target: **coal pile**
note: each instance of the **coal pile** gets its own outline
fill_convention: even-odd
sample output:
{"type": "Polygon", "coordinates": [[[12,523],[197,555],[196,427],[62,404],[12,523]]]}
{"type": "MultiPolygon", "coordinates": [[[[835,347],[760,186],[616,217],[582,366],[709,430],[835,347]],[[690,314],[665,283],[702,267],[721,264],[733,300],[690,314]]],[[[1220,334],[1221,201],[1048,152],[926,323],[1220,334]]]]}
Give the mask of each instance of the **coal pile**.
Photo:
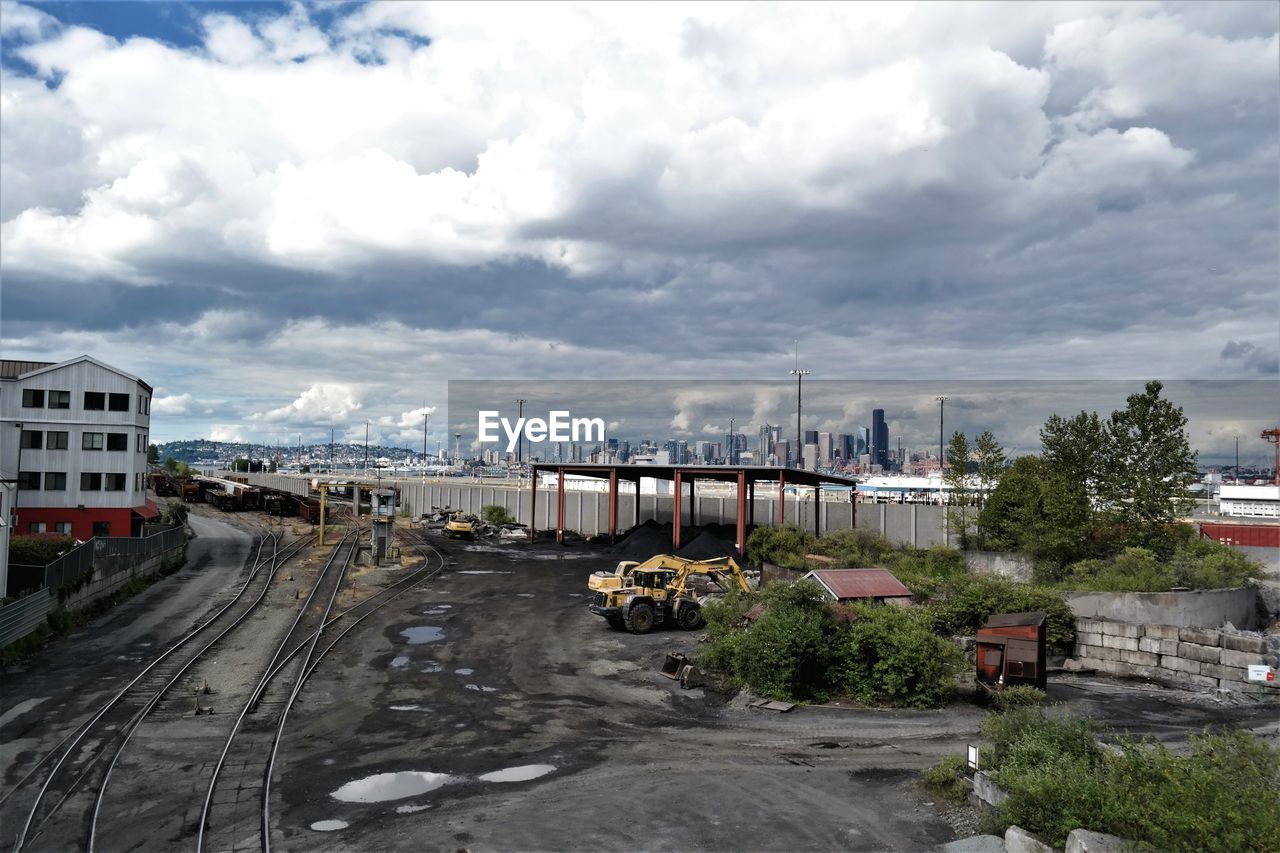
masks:
{"type": "MultiPolygon", "coordinates": [[[[607,553],[617,555],[620,559],[643,560],[658,554],[671,553],[672,539],[672,527],[671,523],[661,524],[649,519],[633,529],[614,545],[606,549],[607,553]]],[[[680,556],[697,560],[736,555],[734,527],[726,525],[708,525],[704,527],[684,527],[684,546],[676,553],[680,556]]]]}

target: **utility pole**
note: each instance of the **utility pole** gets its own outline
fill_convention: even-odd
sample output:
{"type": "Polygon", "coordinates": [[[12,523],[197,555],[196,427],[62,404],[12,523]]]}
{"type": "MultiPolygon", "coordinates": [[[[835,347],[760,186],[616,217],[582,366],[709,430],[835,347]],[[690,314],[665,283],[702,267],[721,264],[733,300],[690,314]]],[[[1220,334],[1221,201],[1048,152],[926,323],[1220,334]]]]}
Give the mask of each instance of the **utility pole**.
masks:
{"type": "Polygon", "coordinates": [[[424,399],[424,425],[423,442],[422,475],[423,483],[426,484],[427,450],[429,413],[425,410],[428,408],[424,399]]]}
{"type": "Polygon", "coordinates": [[[461,433],[456,431],[455,436],[455,460],[456,464],[461,465],[460,443],[461,433]]]}
{"type": "Polygon", "coordinates": [[[1239,437],[1238,434],[1235,438],[1235,457],[1234,478],[1235,484],[1239,485],[1239,437]]]}
{"type": "Polygon", "coordinates": [[[366,421],[366,430],[364,446],[364,462],[363,469],[364,476],[367,476],[368,466],[368,451],[369,429],[369,421],[366,421]]]}
{"type": "Polygon", "coordinates": [[[334,428],[331,422],[331,436],[329,444],[329,473],[333,473],[334,453],[334,428]]]}
{"type": "Polygon", "coordinates": [[[803,376],[809,375],[810,371],[800,369],[798,359],[798,339],[796,342],[795,368],[789,372],[797,377],[797,438],[795,459],[797,468],[802,468],[802,461],[803,447],[801,425],[802,401],[802,384],[803,376]]]}
{"type": "Polygon", "coordinates": [[[939,454],[940,476],[942,476],[945,468],[944,445],[944,412],[945,402],[948,398],[944,395],[940,395],[936,397],[940,405],[939,436],[939,454]]]}

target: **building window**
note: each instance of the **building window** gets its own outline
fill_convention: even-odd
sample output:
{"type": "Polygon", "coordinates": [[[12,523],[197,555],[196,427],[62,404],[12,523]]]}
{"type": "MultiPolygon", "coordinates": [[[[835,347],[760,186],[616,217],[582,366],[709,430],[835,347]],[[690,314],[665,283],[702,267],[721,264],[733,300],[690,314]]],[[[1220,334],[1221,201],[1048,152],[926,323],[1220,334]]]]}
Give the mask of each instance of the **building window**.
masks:
{"type": "Polygon", "coordinates": [[[106,448],[109,451],[127,451],[127,433],[107,433],[106,448]]]}
{"type": "Polygon", "coordinates": [[[84,392],[84,409],[87,411],[101,411],[106,409],[106,394],[103,392],[84,392]]]}
{"type": "Polygon", "coordinates": [[[21,448],[26,449],[41,449],[43,442],[43,432],[36,430],[23,430],[21,434],[21,448]]]}
{"type": "Polygon", "coordinates": [[[82,450],[102,450],[104,445],[104,433],[96,432],[85,432],[82,436],[82,450]]]}
{"type": "Polygon", "coordinates": [[[149,414],[149,406],[150,400],[149,396],[143,395],[140,394],[138,398],[138,413],[143,414],[149,414]]]}
{"type": "Polygon", "coordinates": [[[105,491],[124,491],[126,488],[126,475],[122,473],[107,473],[105,476],[105,491]]]}
{"type": "Polygon", "coordinates": [[[65,391],[52,390],[48,392],[48,409],[70,409],[70,391],[65,391]]]}
{"type": "Polygon", "coordinates": [[[93,536],[96,537],[106,537],[110,536],[110,521],[95,521],[92,526],[93,536]]]}
{"type": "Polygon", "coordinates": [[[24,471],[19,473],[18,478],[18,486],[19,490],[39,490],[41,485],[41,472],[24,471]]]}
{"type": "Polygon", "coordinates": [[[137,452],[142,453],[146,453],[148,450],[148,434],[144,433],[138,433],[137,452]]]}
{"type": "Polygon", "coordinates": [[[102,473],[95,473],[85,472],[81,474],[81,491],[98,491],[102,489],[102,473]]]}
{"type": "Polygon", "coordinates": [[[44,490],[49,491],[66,491],[67,476],[65,472],[46,472],[44,478],[44,490]]]}
{"type": "Polygon", "coordinates": [[[46,449],[51,450],[64,450],[68,449],[68,441],[69,433],[66,431],[49,431],[46,435],[46,449]]]}
{"type": "Polygon", "coordinates": [[[55,522],[55,532],[64,535],[71,535],[72,531],[72,523],[68,521],[55,522]]]}
{"type": "Polygon", "coordinates": [[[31,522],[29,526],[29,533],[34,534],[43,534],[47,532],[46,522],[40,521],[31,522]]]}
{"type": "Polygon", "coordinates": [[[45,401],[45,391],[42,389],[23,389],[22,396],[22,406],[25,408],[43,408],[45,401]]]}
{"type": "Polygon", "coordinates": [[[123,412],[129,411],[129,399],[130,395],[125,393],[111,393],[109,396],[109,403],[108,407],[110,411],[123,412]]]}

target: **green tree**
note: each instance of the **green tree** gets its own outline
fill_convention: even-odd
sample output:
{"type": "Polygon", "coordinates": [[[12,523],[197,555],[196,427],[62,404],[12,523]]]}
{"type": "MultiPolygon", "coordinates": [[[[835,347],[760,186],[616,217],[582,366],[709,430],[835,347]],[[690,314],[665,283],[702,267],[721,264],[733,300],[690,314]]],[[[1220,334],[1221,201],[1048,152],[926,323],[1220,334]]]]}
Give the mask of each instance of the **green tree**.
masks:
{"type": "Polygon", "coordinates": [[[178,462],[171,456],[166,458],[164,465],[165,469],[172,473],[176,472],[178,469],[178,462]]]}
{"type": "Polygon", "coordinates": [[[1024,550],[1046,565],[1051,579],[1059,579],[1068,565],[1091,554],[1093,547],[1093,523],[1087,497],[1068,477],[1055,469],[1051,463],[1039,456],[1020,456],[1004,472],[979,515],[978,524],[983,536],[984,546],[998,550],[1024,550]]]}
{"type": "Polygon", "coordinates": [[[1082,412],[1068,419],[1052,414],[1040,431],[1043,454],[1048,470],[1066,492],[1063,499],[1078,504],[1092,521],[1096,502],[1110,456],[1110,435],[1096,412],[1082,412]]]}
{"type": "Polygon", "coordinates": [[[272,459],[269,464],[268,469],[268,473],[276,473],[278,470],[278,465],[275,459],[272,459]]]}
{"type": "Polygon", "coordinates": [[[981,433],[977,438],[975,444],[975,453],[977,460],[977,472],[980,488],[980,505],[985,505],[986,497],[998,482],[1006,466],[1007,460],[1005,450],[989,430],[981,433]]]}
{"type": "Polygon", "coordinates": [[[1141,393],[1129,395],[1125,409],[1113,412],[1106,426],[1108,437],[1105,474],[1100,478],[1098,491],[1101,503],[1114,521],[1125,531],[1126,539],[1134,544],[1151,544],[1163,551],[1171,548],[1170,526],[1190,510],[1193,502],[1187,488],[1194,478],[1196,455],[1190,448],[1186,429],[1187,419],[1182,409],[1161,396],[1162,382],[1150,381],[1141,393]]]}
{"type": "Polygon", "coordinates": [[[951,462],[950,467],[944,469],[943,482],[949,491],[946,517],[948,527],[952,534],[958,535],[961,549],[969,547],[973,513],[970,510],[970,495],[968,475],[968,466],[970,454],[970,444],[962,431],[955,431],[948,444],[947,455],[951,462]]]}
{"type": "Polygon", "coordinates": [[[247,458],[237,457],[233,461],[231,470],[235,472],[244,472],[246,473],[250,471],[250,463],[247,458]]]}
{"type": "Polygon", "coordinates": [[[155,444],[149,444],[147,450],[147,460],[148,464],[159,464],[159,447],[155,444]]]}

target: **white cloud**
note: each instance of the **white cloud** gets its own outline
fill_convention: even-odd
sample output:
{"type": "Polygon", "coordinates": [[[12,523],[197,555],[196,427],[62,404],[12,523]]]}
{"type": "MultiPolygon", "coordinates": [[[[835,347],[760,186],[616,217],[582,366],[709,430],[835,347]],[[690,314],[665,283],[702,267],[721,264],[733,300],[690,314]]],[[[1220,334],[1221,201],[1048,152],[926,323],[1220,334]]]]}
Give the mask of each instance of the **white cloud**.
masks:
{"type": "Polygon", "coordinates": [[[7,0],[0,0],[0,36],[25,40],[35,40],[46,36],[60,28],[57,19],[34,7],[7,0]]]}
{"type": "Polygon", "coordinates": [[[178,395],[165,395],[158,389],[152,398],[151,411],[154,415],[167,416],[191,415],[199,405],[190,393],[185,393],[178,395]]]}
{"type": "Polygon", "coordinates": [[[218,424],[210,424],[208,435],[209,440],[214,441],[240,443],[245,441],[244,433],[239,425],[218,424]]]}
{"type": "Polygon", "coordinates": [[[362,391],[354,385],[328,382],[313,384],[291,403],[264,413],[255,413],[250,419],[266,423],[313,425],[329,421],[343,421],[361,408],[362,391]]]}

